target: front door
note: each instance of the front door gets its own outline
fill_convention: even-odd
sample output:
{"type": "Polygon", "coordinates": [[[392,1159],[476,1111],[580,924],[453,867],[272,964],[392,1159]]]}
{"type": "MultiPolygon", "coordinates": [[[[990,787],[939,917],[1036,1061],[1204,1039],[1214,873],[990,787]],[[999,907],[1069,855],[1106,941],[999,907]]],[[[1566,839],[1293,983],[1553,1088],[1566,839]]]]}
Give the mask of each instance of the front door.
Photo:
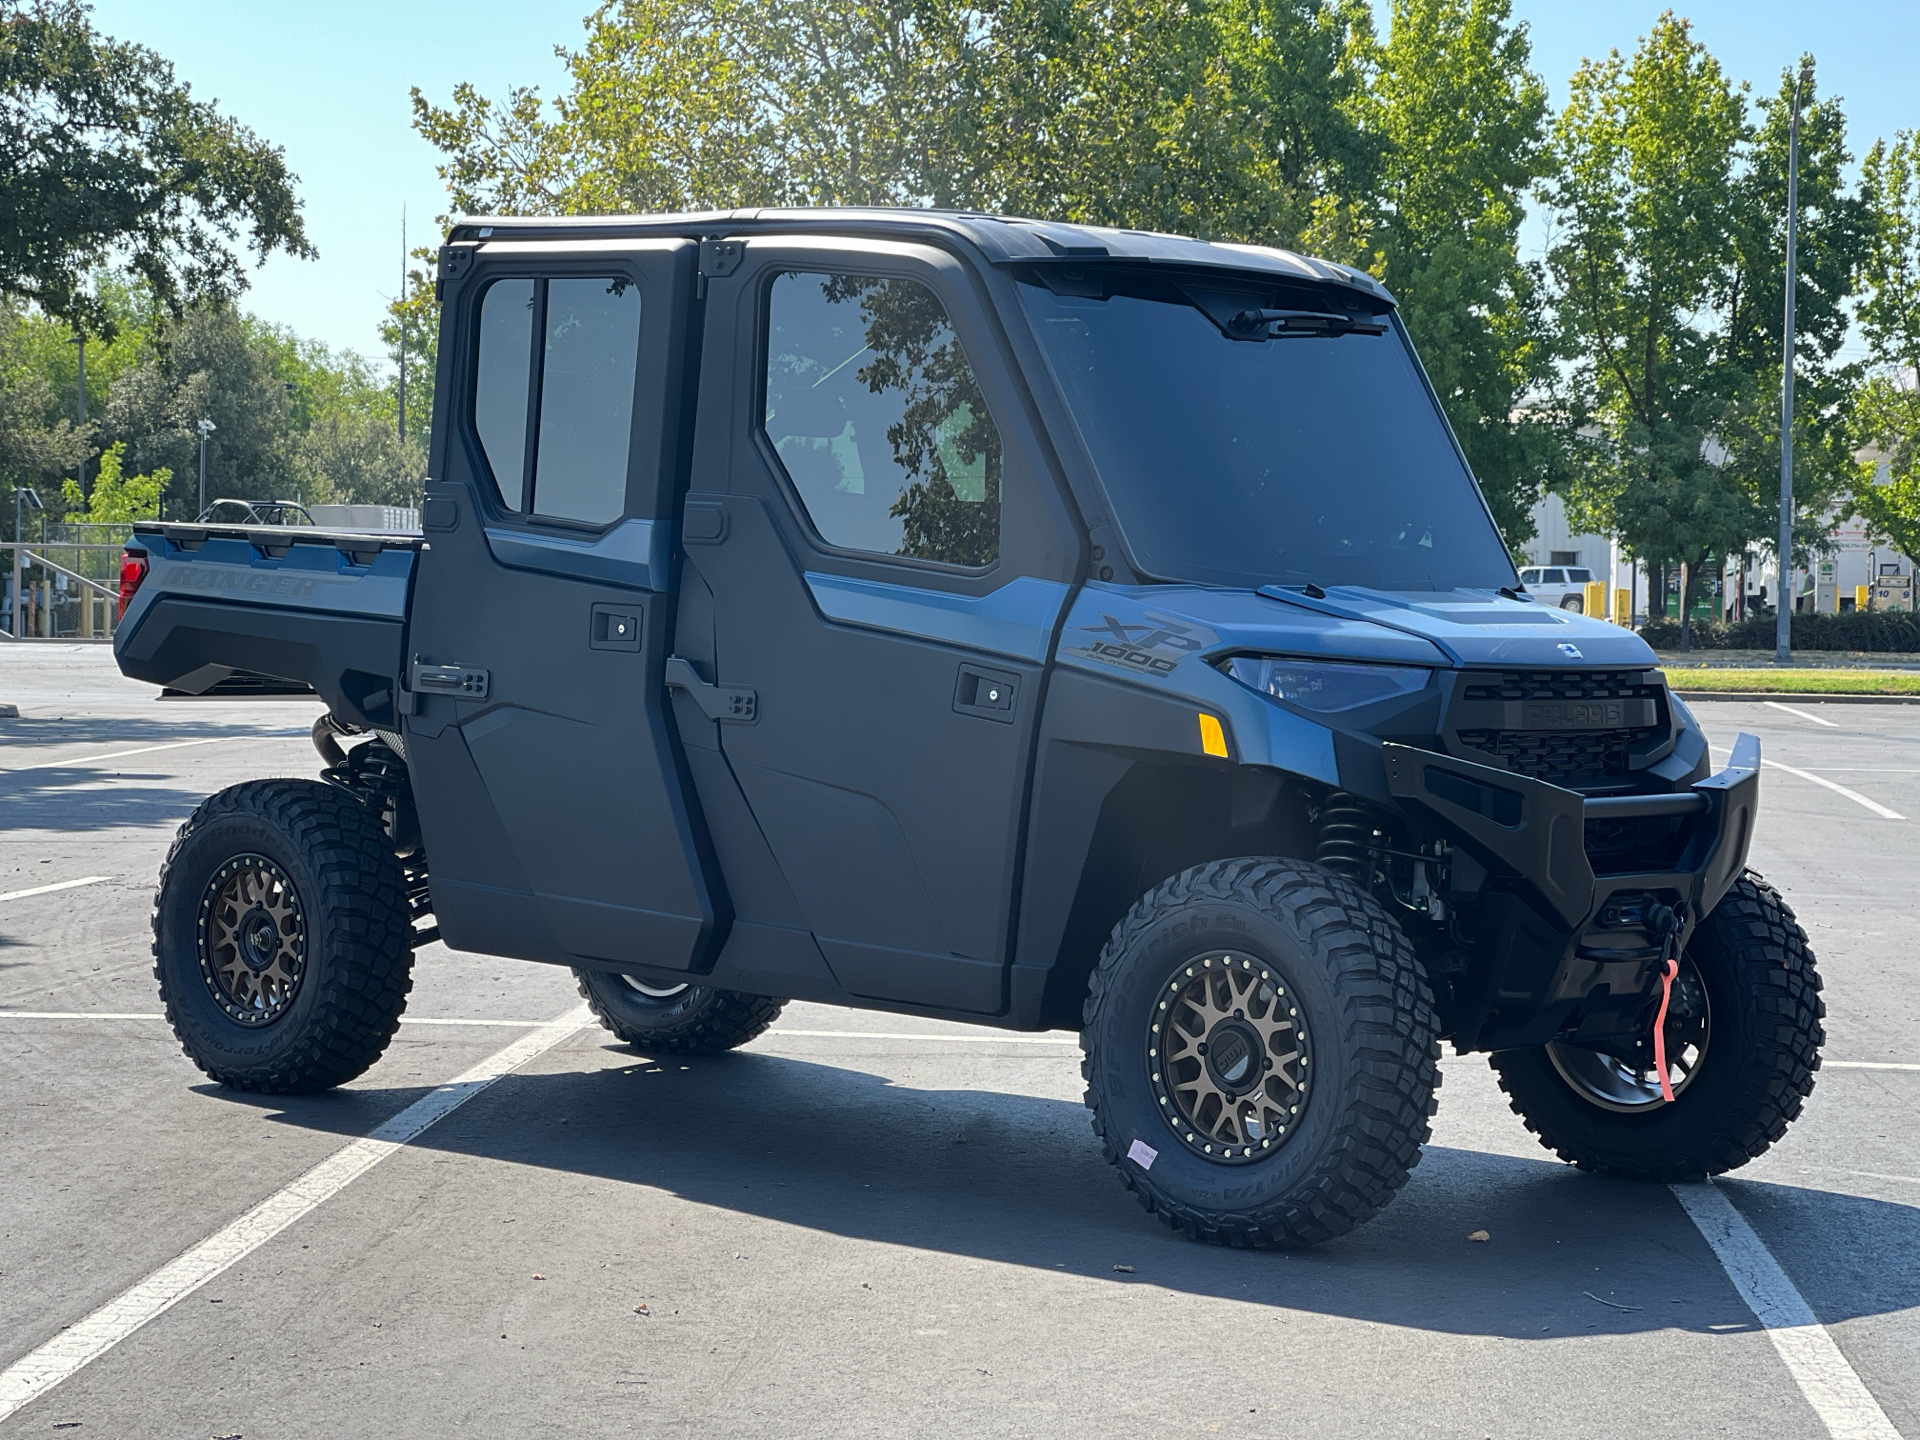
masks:
{"type": "MultiPolygon", "coordinates": [[[[917,245],[751,240],[733,274],[710,278],[698,439],[684,525],[686,575],[677,648],[699,684],[714,683],[714,731],[732,777],[840,988],[858,996],[986,1015],[1003,1011],[1015,878],[1043,675],[1077,556],[1070,529],[971,276],[954,257],[917,245]]],[[[743,922],[754,899],[735,886],[743,922]]]]}
{"type": "Polygon", "coordinates": [[[559,961],[681,969],[703,966],[725,936],[725,896],[686,793],[662,689],[671,604],[670,543],[696,245],[683,239],[604,244],[479,246],[447,284],[431,483],[422,518],[427,535],[411,609],[405,743],[422,814],[436,916],[454,946],[559,961]]]}

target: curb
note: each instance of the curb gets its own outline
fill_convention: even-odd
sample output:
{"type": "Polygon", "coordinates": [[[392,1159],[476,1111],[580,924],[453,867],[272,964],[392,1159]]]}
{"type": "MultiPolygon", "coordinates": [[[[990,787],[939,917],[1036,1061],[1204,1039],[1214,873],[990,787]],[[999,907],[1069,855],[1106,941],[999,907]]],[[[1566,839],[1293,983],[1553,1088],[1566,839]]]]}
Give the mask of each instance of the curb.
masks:
{"type": "Polygon", "coordinates": [[[1904,695],[1880,695],[1833,693],[1710,691],[1690,691],[1674,686],[1673,691],[1687,701],[1728,701],[1820,703],[1865,704],[1920,704],[1920,694],[1904,695]]]}

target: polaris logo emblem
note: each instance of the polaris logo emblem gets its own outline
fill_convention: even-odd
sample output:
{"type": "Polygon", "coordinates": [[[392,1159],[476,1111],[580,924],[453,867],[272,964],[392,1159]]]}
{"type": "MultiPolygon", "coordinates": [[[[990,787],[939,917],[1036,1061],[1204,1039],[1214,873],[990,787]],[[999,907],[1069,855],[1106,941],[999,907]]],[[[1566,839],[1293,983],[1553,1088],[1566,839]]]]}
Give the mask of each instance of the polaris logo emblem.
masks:
{"type": "Polygon", "coordinates": [[[1559,651],[1570,658],[1582,660],[1583,656],[1579,648],[1571,643],[1560,643],[1557,647],[1559,651]]]}

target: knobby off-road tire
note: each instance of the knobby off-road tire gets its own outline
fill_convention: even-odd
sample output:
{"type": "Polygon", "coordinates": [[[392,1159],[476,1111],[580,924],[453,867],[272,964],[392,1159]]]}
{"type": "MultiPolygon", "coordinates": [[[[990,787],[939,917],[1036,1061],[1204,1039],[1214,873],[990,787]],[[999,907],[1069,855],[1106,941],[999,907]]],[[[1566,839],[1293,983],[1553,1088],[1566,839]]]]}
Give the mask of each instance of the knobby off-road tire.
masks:
{"type": "Polygon", "coordinates": [[[1739,1167],[1766,1151],[1800,1113],[1813,1088],[1824,1039],[1821,985],[1806,935],[1776,891],[1750,872],[1741,878],[1697,928],[1685,951],[1706,990],[1710,1029],[1697,1071],[1670,1104],[1659,1100],[1630,1112],[1604,1109],[1568,1084],[1543,1047],[1495,1054],[1489,1060],[1513,1108],[1546,1148],[1583,1169],[1660,1182],[1698,1180],[1739,1167]]]}
{"type": "MultiPolygon", "coordinates": [[[[1297,1247],[1325,1241],[1354,1229],[1389,1203],[1420,1157],[1440,1084],[1436,1019],[1428,981],[1405,934],[1370,895],[1345,878],[1308,862],[1259,857],[1209,863],[1171,877],[1144,896],[1114,930],[1091,978],[1081,1039],[1087,1102],[1106,1157],[1149,1213],[1196,1239],[1243,1247],[1297,1247]],[[1185,1138],[1195,1126],[1173,1123],[1189,1100],[1168,1092],[1167,1032],[1151,1030],[1180,1004],[1189,968],[1204,976],[1208,962],[1229,969],[1235,990],[1253,976],[1253,986],[1225,1003],[1209,1035],[1223,1037],[1239,1013],[1261,1014],[1260,975],[1283,987],[1300,1029],[1295,1050],[1311,1059],[1296,1072],[1305,1091],[1296,1115],[1278,1114],[1284,1132],[1264,1124],[1259,1147],[1245,1143],[1226,1162],[1185,1138]]],[[[1263,1048],[1276,1052],[1291,1042],[1274,1035],[1263,1048]]],[[[1188,1009],[1187,1025],[1205,1025],[1198,1009],[1188,1009]]]]}
{"type": "Polygon", "coordinates": [[[376,816],[350,795],[324,783],[298,779],[248,782],[205,799],[181,828],[162,867],[153,916],[155,974],[167,1017],[186,1054],[212,1079],[232,1088],[271,1093],[307,1093],[337,1086],[363,1073],[383,1052],[397,1028],[411,985],[411,930],[402,870],[376,816]]]}
{"type": "Polygon", "coordinates": [[[600,1023],[622,1041],[646,1052],[680,1054],[716,1053],[738,1047],[762,1034],[780,1014],[787,1001],[693,984],[661,985],[620,974],[574,969],[579,991],[600,1023]]]}

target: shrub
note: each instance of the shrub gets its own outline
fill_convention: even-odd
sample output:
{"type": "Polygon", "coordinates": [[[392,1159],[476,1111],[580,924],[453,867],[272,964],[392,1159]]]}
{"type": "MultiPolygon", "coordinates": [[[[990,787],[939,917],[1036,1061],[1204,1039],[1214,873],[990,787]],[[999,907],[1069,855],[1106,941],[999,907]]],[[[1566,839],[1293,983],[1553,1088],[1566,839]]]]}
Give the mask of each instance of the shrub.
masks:
{"type": "MultiPolygon", "coordinates": [[[[1849,612],[1840,614],[1796,613],[1791,620],[1791,642],[1794,650],[1888,653],[1920,652],[1920,615],[1890,612],[1849,612]]],[[[1734,624],[1695,621],[1690,630],[1693,650],[1743,649],[1772,651],[1776,640],[1775,619],[1771,614],[1734,624]]],[[[1650,645],[1659,650],[1676,650],[1680,642],[1680,627],[1677,618],[1651,621],[1638,632],[1650,645]]]]}

